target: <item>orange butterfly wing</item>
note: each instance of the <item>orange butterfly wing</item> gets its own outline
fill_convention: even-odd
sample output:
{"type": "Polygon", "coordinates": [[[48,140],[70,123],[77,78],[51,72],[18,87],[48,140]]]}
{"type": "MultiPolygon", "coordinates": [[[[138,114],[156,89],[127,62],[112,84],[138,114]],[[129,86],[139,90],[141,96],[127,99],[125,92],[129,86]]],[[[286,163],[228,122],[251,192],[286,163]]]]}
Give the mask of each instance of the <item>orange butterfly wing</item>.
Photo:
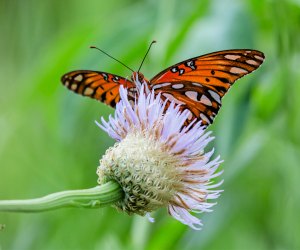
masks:
{"type": "Polygon", "coordinates": [[[136,92],[135,84],[129,80],[119,76],[103,72],[96,71],[82,70],[76,70],[68,73],[62,76],[61,80],[63,84],[69,89],[75,92],[84,96],[87,96],[100,101],[114,108],[120,99],[119,90],[120,84],[129,89],[128,90],[129,99],[134,100],[136,92]]]}
{"type": "Polygon", "coordinates": [[[191,112],[189,117],[189,121],[196,119],[202,121],[202,124],[206,126],[212,123],[221,106],[221,100],[233,83],[238,79],[258,68],[262,63],[264,59],[264,54],[259,51],[245,49],[247,50],[228,50],[216,52],[189,59],[174,65],[161,72],[150,80],[150,86],[156,93],[161,92],[162,99],[167,99],[181,105],[182,110],[187,109],[191,112]]]}

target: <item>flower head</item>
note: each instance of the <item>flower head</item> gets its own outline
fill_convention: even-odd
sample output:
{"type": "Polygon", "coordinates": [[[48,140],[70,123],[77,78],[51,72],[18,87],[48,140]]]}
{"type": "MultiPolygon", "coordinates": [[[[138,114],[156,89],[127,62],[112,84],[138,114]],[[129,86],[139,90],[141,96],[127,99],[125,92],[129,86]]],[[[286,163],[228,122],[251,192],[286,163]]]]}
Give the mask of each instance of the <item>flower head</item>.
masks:
{"type": "Polygon", "coordinates": [[[97,172],[101,184],[109,180],[114,180],[118,182],[124,191],[124,198],[115,204],[117,208],[130,214],[136,213],[144,215],[161,207],[168,207],[168,211],[171,216],[194,229],[200,229],[202,224],[200,220],[190,213],[210,212],[214,204],[207,201],[216,199],[222,190],[212,190],[222,183],[213,183],[212,179],[218,176],[223,172],[216,172],[218,167],[221,162],[218,156],[215,160],[210,160],[213,150],[207,153],[203,152],[205,147],[213,139],[209,132],[205,132],[200,123],[192,123],[187,127],[183,126],[189,115],[189,110],[181,112],[178,105],[172,102],[167,108],[167,102],[162,101],[159,94],[155,96],[154,91],[150,92],[145,84],[140,84],[139,93],[133,106],[129,103],[126,90],[121,85],[120,90],[121,101],[117,104],[114,117],[110,116],[108,122],[101,118],[102,124],[96,123],[113,138],[118,142],[107,150],[100,162],[97,172]]]}

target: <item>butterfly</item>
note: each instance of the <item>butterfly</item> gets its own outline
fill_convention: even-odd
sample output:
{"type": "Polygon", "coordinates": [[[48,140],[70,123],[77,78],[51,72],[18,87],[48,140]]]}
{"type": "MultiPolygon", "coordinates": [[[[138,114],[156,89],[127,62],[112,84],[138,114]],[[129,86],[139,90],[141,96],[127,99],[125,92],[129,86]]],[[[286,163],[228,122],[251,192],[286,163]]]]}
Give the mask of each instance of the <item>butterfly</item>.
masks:
{"type": "MultiPolygon", "coordinates": [[[[121,85],[128,89],[128,99],[133,103],[138,93],[137,88],[137,84],[146,83],[149,89],[160,95],[163,101],[167,101],[167,106],[173,101],[176,105],[180,105],[180,110],[189,110],[189,116],[186,125],[193,121],[202,121],[202,125],[206,127],[212,124],[222,104],[221,100],[235,81],[257,69],[264,61],[264,54],[260,51],[248,49],[233,49],[220,51],[188,59],[171,66],[159,73],[150,80],[146,79],[143,74],[138,71],[132,73],[131,80],[125,78],[114,74],[99,71],[83,70],[78,70],[70,72],[62,76],[62,83],[69,89],[84,96],[87,96],[102,102],[114,108],[120,99],[119,89],[121,85]]],[[[143,62],[152,44],[152,42],[143,60],[143,62]]]]}

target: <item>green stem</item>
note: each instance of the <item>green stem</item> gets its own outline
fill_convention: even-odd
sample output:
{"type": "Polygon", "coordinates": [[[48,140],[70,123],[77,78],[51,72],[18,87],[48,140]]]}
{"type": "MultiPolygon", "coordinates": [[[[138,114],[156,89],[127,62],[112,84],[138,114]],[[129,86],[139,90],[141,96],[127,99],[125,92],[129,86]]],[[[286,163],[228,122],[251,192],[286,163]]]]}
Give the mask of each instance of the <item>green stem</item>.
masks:
{"type": "Polygon", "coordinates": [[[113,204],[119,200],[123,197],[123,192],[119,184],[113,181],[110,181],[100,186],[97,186],[93,188],[80,190],[71,190],[54,193],[40,198],[31,199],[23,200],[0,200],[0,212],[40,212],[65,207],[90,208],[98,208],[113,204]]]}

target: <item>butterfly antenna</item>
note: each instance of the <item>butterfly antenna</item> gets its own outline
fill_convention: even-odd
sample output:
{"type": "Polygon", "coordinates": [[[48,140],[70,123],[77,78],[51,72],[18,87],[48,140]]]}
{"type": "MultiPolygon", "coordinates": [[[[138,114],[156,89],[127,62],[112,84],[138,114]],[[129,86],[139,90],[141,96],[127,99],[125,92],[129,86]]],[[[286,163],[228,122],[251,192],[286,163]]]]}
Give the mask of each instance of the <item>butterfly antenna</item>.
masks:
{"type": "Polygon", "coordinates": [[[131,71],[134,72],[134,70],[129,67],[117,59],[110,55],[104,51],[100,49],[99,48],[94,46],[90,46],[90,48],[99,50],[99,51],[103,53],[109,57],[113,59],[121,64],[131,71]]]}
{"type": "Polygon", "coordinates": [[[139,72],[143,64],[146,57],[150,50],[152,45],[157,42],[154,40],[153,40],[149,46],[149,47],[143,59],[137,72],[139,72]]]}

